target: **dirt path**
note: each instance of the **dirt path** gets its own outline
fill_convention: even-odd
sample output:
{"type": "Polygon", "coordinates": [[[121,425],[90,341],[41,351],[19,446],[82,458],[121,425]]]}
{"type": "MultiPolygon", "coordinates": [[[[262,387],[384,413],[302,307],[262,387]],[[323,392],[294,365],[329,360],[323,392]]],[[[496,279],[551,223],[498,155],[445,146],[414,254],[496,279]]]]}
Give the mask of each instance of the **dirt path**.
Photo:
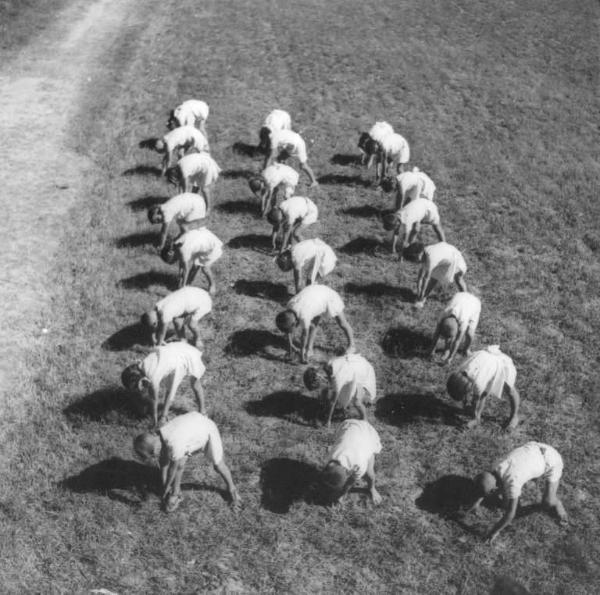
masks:
{"type": "Polygon", "coordinates": [[[99,0],[94,2],[74,0],[41,36],[0,67],[0,164],[0,200],[3,216],[0,222],[3,264],[0,274],[0,300],[4,305],[0,319],[0,393],[8,393],[2,400],[3,406],[13,397],[8,390],[22,374],[26,351],[52,331],[51,308],[52,288],[48,283],[48,272],[52,269],[57,242],[61,235],[62,218],[82,192],[84,174],[89,165],[83,158],[68,149],[66,132],[70,117],[78,111],[78,95],[92,82],[89,68],[117,38],[128,22],[133,3],[126,0],[99,0]]]}

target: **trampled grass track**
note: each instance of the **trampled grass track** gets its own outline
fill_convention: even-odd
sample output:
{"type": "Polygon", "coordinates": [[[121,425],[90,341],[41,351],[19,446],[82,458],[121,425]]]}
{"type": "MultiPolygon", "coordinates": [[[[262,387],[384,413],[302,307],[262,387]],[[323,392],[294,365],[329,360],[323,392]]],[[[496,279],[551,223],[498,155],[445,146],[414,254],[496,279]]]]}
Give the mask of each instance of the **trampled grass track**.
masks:
{"type": "MultiPolygon", "coordinates": [[[[56,269],[56,328],[45,351],[30,356],[34,373],[21,388],[34,396],[27,421],[9,430],[22,446],[14,465],[14,484],[2,503],[11,540],[3,543],[4,583],[14,590],[80,591],[100,586],[119,592],[188,592],[212,589],[256,591],[487,592],[499,577],[511,577],[534,592],[591,592],[598,576],[597,405],[593,397],[599,349],[592,339],[598,324],[598,204],[596,4],[583,4],[574,15],[569,3],[411,2],[294,2],[186,2],[152,4],[146,27],[131,30],[92,73],[95,81],[72,128],[72,140],[97,166],[65,230],[63,258],[56,269]],[[148,425],[125,405],[117,384],[122,366],[144,353],[136,346],[110,352],[101,345],[166,292],[175,272],[160,261],[149,242],[146,214],[135,206],[168,196],[163,182],[150,175],[122,175],[140,165],[155,165],[159,158],[136,148],[138,141],[163,130],[166,110],[182,97],[204,97],[212,107],[209,128],[213,153],[227,174],[220,182],[210,228],[230,246],[219,263],[216,308],[206,331],[208,370],[205,381],[210,413],[221,429],[229,459],[245,508],[235,517],[214,490],[194,489],[197,484],[219,485],[219,478],[201,462],[193,464],[182,510],[170,516],[159,513],[157,497],[140,498],[130,484],[151,481],[151,474],[132,460],[131,437],[148,425]],[[267,256],[243,247],[248,236],[269,231],[244,205],[251,198],[239,171],[257,169],[259,163],[232,153],[234,141],[253,143],[263,115],[276,105],[289,110],[306,139],[315,140],[308,152],[317,176],[346,176],[348,183],[324,184],[311,194],[321,211],[317,234],[339,251],[340,267],[328,282],[343,293],[361,352],[375,364],[383,404],[372,418],[385,446],[377,467],[384,504],[376,510],[356,493],[341,510],[294,502],[286,514],[270,511],[267,489],[275,480],[269,469],[299,474],[322,461],[332,434],[307,424],[301,413],[312,406],[301,383],[302,367],[225,350],[240,337],[270,338],[284,285],[292,289],[267,256]],[[433,299],[420,314],[404,301],[402,288],[414,288],[415,266],[398,267],[385,252],[348,254],[340,249],[356,238],[383,239],[379,223],[367,206],[386,207],[390,200],[355,180],[366,172],[329,162],[334,154],[354,154],[357,133],[376,119],[386,118],[410,140],[414,162],[431,174],[439,188],[437,199],[449,239],[465,252],[469,279],[485,303],[477,345],[498,341],[516,361],[524,422],[512,436],[499,431],[506,405],[489,407],[484,427],[468,434],[451,424],[443,389],[447,371],[417,357],[401,358],[386,354],[383,338],[390,327],[430,334],[441,303],[433,299]],[[453,522],[415,506],[426,484],[446,475],[471,476],[499,455],[531,438],[551,443],[563,454],[567,466],[561,492],[573,522],[566,531],[540,513],[521,518],[491,548],[453,522]],[[279,391],[296,391],[297,412],[251,404],[279,391]]],[[[340,335],[328,326],[317,343],[327,347],[339,344],[340,335]]],[[[471,522],[479,532],[496,518],[497,510],[471,522]]],[[[270,346],[266,353],[280,357],[282,351],[270,346]]],[[[536,497],[535,490],[526,490],[526,502],[536,497]]]]}

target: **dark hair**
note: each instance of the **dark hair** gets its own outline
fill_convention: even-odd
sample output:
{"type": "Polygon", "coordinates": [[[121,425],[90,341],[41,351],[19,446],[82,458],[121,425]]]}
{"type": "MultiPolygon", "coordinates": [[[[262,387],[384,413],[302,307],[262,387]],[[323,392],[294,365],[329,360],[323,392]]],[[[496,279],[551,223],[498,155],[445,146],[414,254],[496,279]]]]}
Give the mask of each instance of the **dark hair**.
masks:
{"type": "Polygon", "coordinates": [[[367,143],[371,139],[370,135],[366,132],[362,132],[359,138],[358,145],[358,147],[364,151],[367,143]]]}
{"type": "Polygon", "coordinates": [[[283,213],[279,207],[274,207],[267,213],[267,219],[270,224],[274,226],[279,225],[283,219],[283,213]]]}
{"type": "Polygon", "coordinates": [[[424,251],[425,245],[421,242],[413,242],[403,250],[403,257],[407,260],[411,262],[419,262],[420,259],[424,251]]]}
{"type": "Polygon", "coordinates": [[[276,257],[276,261],[277,265],[282,271],[286,272],[292,269],[293,265],[291,255],[291,250],[287,249],[276,257]]]}
{"type": "Polygon", "coordinates": [[[365,143],[364,151],[368,154],[370,155],[375,154],[380,151],[381,148],[379,143],[371,138],[365,143]]]}
{"type": "Polygon", "coordinates": [[[124,387],[128,390],[134,390],[137,384],[143,376],[138,363],[128,365],[122,372],[121,377],[121,381],[124,387]]]}
{"type": "Polygon", "coordinates": [[[389,212],[382,216],[382,223],[385,230],[390,231],[396,229],[398,226],[399,220],[397,216],[396,217],[396,212],[389,212]]]}
{"type": "Polygon", "coordinates": [[[256,175],[251,177],[248,181],[249,186],[251,190],[255,194],[263,190],[265,185],[265,181],[263,177],[259,175],[256,175]]]}
{"type": "Polygon", "coordinates": [[[448,378],[446,387],[449,395],[454,401],[462,401],[467,395],[471,383],[465,375],[455,370],[448,378]]]}
{"type": "Polygon", "coordinates": [[[177,251],[173,241],[168,241],[160,252],[160,256],[163,261],[168,264],[174,264],[177,259],[177,251]]]}
{"type": "Polygon", "coordinates": [[[260,139],[258,147],[265,154],[270,152],[271,148],[271,131],[269,127],[263,126],[259,132],[259,139],[260,139]]]}
{"type": "Polygon", "coordinates": [[[396,185],[396,179],[392,176],[391,176],[384,178],[381,182],[381,187],[384,192],[389,193],[393,191],[396,185]]]}
{"type": "Polygon", "coordinates": [[[157,221],[155,220],[159,217],[163,220],[165,219],[164,218],[160,206],[152,206],[148,211],[148,217],[149,221],[153,224],[158,223],[163,221],[157,221]]]}
{"type": "Polygon", "coordinates": [[[305,371],[303,375],[303,381],[306,388],[311,391],[316,390],[321,384],[318,377],[318,370],[313,367],[308,367],[305,371]]]}
{"type": "Polygon", "coordinates": [[[280,331],[284,333],[288,333],[292,331],[296,326],[298,322],[298,319],[296,315],[292,310],[287,309],[277,314],[275,322],[277,327],[280,331]]]}

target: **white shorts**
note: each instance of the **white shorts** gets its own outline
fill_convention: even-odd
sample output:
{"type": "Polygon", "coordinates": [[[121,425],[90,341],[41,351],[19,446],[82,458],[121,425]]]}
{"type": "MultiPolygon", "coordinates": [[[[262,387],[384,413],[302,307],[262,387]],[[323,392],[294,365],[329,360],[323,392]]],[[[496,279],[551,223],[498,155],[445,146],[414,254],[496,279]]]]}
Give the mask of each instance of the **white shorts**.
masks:
{"type": "Polygon", "coordinates": [[[207,255],[200,256],[195,258],[194,264],[198,266],[210,266],[215,262],[221,257],[223,253],[223,249],[221,245],[214,247],[207,255]]]}

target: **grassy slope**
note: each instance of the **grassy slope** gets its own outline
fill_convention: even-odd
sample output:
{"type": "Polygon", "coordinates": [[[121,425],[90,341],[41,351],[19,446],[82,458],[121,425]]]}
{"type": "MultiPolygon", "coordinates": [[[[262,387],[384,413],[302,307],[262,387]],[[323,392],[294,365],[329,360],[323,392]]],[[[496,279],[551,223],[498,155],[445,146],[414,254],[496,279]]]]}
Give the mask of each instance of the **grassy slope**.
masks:
{"type": "MultiPolygon", "coordinates": [[[[510,576],[536,592],[590,592],[597,576],[598,501],[594,494],[598,405],[591,395],[599,353],[591,332],[598,327],[598,162],[594,144],[597,119],[593,4],[587,3],[573,16],[567,2],[540,3],[440,2],[319,3],[314,0],[281,5],[270,2],[186,4],[176,16],[158,3],[146,30],[133,31],[93,75],[98,85],[81,112],[96,114],[73,127],[76,144],[91,139],[88,150],[98,167],[66,233],[64,264],[57,273],[56,316],[65,322],[46,350],[31,356],[38,373],[24,389],[39,395],[28,424],[14,429],[23,446],[14,468],[22,471],[2,509],[15,533],[3,544],[4,584],[39,589],[50,579],[58,591],[100,586],[123,592],[190,591],[204,589],[484,592],[498,576],[510,576]],[[419,358],[390,357],[383,339],[390,327],[429,334],[441,304],[433,299],[423,313],[414,313],[399,288],[413,288],[416,270],[408,264],[401,270],[385,254],[340,254],[340,266],[328,282],[343,293],[362,353],[375,363],[383,401],[373,418],[385,446],[378,465],[384,505],[375,511],[355,494],[342,510],[295,502],[286,514],[270,512],[265,487],[277,483],[269,469],[300,474],[322,461],[331,435],[304,422],[312,406],[301,385],[302,368],[277,361],[282,351],[267,345],[266,357],[225,353],[225,345],[239,346],[239,330],[266,331],[249,337],[269,339],[285,280],[265,255],[247,248],[230,248],[218,266],[220,288],[213,317],[207,325],[207,389],[211,414],[222,430],[233,472],[246,504],[234,517],[216,492],[190,488],[181,511],[169,517],[158,513],[157,497],[139,498],[129,484],[153,479],[131,456],[130,438],[148,425],[127,408],[117,387],[121,367],[143,352],[139,347],[109,352],[100,345],[166,292],[175,272],[158,260],[148,242],[145,212],[131,208],[168,195],[163,184],[151,176],[121,176],[129,167],[158,162],[156,157],[135,148],[138,140],[162,130],[166,107],[189,95],[205,98],[211,106],[210,132],[214,155],[229,175],[218,187],[219,208],[209,226],[224,240],[268,231],[243,205],[250,193],[236,172],[259,166],[230,150],[234,141],[253,142],[262,116],[275,105],[289,110],[306,138],[315,139],[310,154],[316,174],[348,176],[349,184],[325,184],[314,194],[322,214],[317,233],[338,250],[356,237],[383,238],[376,217],[354,207],[387,205],[387,199],[351,180],[364,172],[328,162],[335,153],[355,153],[356,134],[376,119],[387,119],[411,141],[414,162],[430,173],[439,187],[438,201],[450,241],[462,248],[470,267],[469,279],[485,300],[479,343],[500,342],[517,363],[524,402],[524,424],[510,437],[498,430],[507,409],[494,403],[481,430],[465,434],[451,424],[443,389],[446,371],[419,358]],[[573,522],[566,532],[539,513],[521,519],[491,549],[453,523],[414,505],[426,484],[451,473],[469,477],[500,454],[532,438],[555,444],[568,463],[562,493],[573,522]],[[246,404],[279,391],[297,391],[298,412],[276,403],[246,411],[246,404]],[[73,489],[56,486],[65,477],[73,489]],[[245,296],[260,288],[265,297],[245,296]]],[[[198,462],[186,481],[220,485],[217,475],[198,462]]],[[[318,344],[339,345],[339,332],[328,326],[318,344]]],[[[473,523],[481,531],[498,515],[491,512],[473,523]]]]}

